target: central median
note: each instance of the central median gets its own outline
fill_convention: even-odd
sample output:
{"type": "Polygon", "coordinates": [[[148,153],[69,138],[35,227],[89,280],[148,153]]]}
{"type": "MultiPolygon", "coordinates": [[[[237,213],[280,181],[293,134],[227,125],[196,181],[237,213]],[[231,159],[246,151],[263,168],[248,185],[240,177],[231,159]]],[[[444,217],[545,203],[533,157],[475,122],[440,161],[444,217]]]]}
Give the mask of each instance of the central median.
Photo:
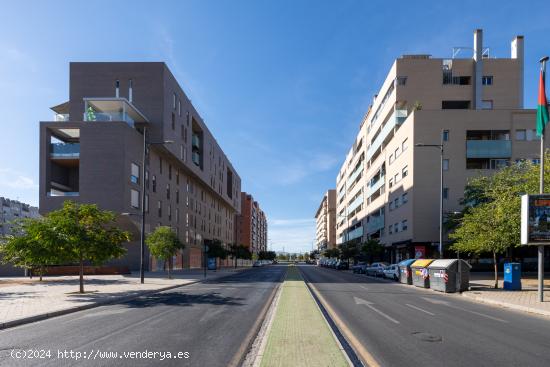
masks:
{"type": "Polygon", "coordinates": [[[340,344],[335,338],[329,326],[307,287],[297,267],[290,265],[282,288],[280,297],[267,338],[267,342],[260,362],[260,366],[349,366],[348,360],[340,344]]]}

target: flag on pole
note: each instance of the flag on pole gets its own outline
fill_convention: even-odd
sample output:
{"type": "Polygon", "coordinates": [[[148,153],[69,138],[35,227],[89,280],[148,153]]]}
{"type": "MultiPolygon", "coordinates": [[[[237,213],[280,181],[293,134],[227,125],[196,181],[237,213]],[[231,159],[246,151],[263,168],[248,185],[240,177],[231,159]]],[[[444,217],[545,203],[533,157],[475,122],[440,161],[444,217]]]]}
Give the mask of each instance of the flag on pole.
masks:
{"type": "Polygon", "coordinates": [[[544,60],[541,65],[539,84],[538,104],[537,111],[537,135],[540,136],[542,135],[547,124],[549,120],[549,116],[545,91],[545,75],[546,63],[544,60]]]}

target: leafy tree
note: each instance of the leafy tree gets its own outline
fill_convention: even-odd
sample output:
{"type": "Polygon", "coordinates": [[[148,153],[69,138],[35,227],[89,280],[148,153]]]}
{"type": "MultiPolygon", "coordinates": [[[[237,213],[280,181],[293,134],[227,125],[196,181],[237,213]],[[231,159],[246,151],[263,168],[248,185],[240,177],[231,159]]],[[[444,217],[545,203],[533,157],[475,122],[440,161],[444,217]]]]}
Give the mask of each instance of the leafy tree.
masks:
{"type": "Polygon", "coordinates": [[[311,260],[315,260],[319,254],[319,250],[315,250],[309,253],[309,257],[311,260]]]}
{"type": "Polygon", "coordinates": [[[248,259],[248,260],[252,258],[252,255],[248,248],[244,245],[230,244],[228,254],[232,256],[234,260],[234,265],[236,269],[237,266],[237,259],[248,259]]]}
{"type": "MultiPolygon", "coordinates": [[[[537,193],[539,182],[539,166],[527,161],[501,169],[492,176],[481,176],[471,179],[466,188],[463,202],[466,206],[462,216],[458,218],[452,232],[449,236],[454,242],[452,249],[463,252],[477,254],[492,253],[494,268],[495,288],[498,288],[497,256],[512,247],[519,246],[520,238],[520,220],[521,195],[527,193],[537,193]]],[[[545,186],[549,188],[550,179],[548,175],[550,168],[548,163],[545,167],[545,186]]],[[[545,158],[546,163],[550,157],[547,152],[545,158]]]]}
{"type": "Polygon", "coordinates": [[[61,209],[50,212],[47,217],[48,222],[57,233],[57,238],[67,260],[79,264],[79,292],[84,293],[84,280],[83,276],[84,262],[88,262],[99,265],[111,259],[121,257],[126,251],[122,244],[130,240],[130,234],[114,226],[115,216],[113,212],[101,210],[94,204],[80,204],[66,200],[61,209]]]}
{"type": "Polygon", "coordinates": [[[229,251],[225,249],[221,241],[217,239],[215,239],[210,241],[207,245],[208,247],[207,256],[211,258],[215,258],[226,259],[229,253],[229,251]]]}
{"type": "Polygon", "coordinates": [[[381,245],[377,239],[370,239],[361,244],[360,253],[367,258],[369,263],[373,262],[375,257],[378,257],[383,251],[383,245],[381,245]]]}
{"type": "Polygon", "coordinates": [[[3,263],[10,263],[15,266],[37,271],[41,282],[46,266],[62,263],[64,259],[63,256],[65,252],[55,230],[47,218],[38,218],[36,219],[26,218],[15,222],[12,228],[12,234],[4,237],[0,241],[0,249],[1,259],[3,263]]]}
{"type": "Polygon", "coordinates": [[[342,244],[340,247],[340,259],[348,261],[350,259],[356,260],[354,259],[359,255],[359,251],[358,247],[356,243],[347,242],[347,243],[342,244]]]}
{"type": "Polygon", "coordinates": [[[324,252],[324,256],[330,258],[338,258],[340,255],[340,249],[336,247],[337,248],[326,249],[324,252]]]}
{"type": "Polygon", "coordinates": [[[175,232],[169,226],[160,226],[147,236],[145,241],[150,250],[151,254],[157,258],[163,260],[164,262],[168,262],[168,278],[172,280],[171,271],[173,268],[173,256],[180,250],[184,249],[185,245],[181,242],[175,232]]]}

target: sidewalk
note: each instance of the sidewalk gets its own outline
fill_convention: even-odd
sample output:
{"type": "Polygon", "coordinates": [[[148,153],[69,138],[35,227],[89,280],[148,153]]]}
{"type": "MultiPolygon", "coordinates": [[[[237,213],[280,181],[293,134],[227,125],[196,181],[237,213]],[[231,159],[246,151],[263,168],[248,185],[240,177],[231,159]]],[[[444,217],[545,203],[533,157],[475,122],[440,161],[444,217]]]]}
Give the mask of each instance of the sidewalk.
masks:
{"type": "MultiPolygon", "coordinates": [[[[124,301],[142,295],[197,282],[204,279],[202,270],[174,270],[172,279],[167,279],[166,272],[146,272],[145,277],[145,284],[140,284],[139,272],[128,275],[88,275],[84,277],[84,294],[78,293],[79,276],[58,276],[44,277],[40,283],[37,276],[31,280],[24,277],[10,277],[0,278],[0,329],[59,315],[97,306],[104,304],[124,301]]],[[[207,279],[215,279],[249,268],[225,268],[217,271],[207,271],[207,279]]]]}
{"type": "Polygon", "coordinates": [[[522,291],[509,291],[503,290],[503,281],[501,276],[499,279],[499,289],[493,289],[494,281],[492,274],[472,273],[470,283],[470,291],[462,293],[462,296],[480,302],[495,305],[520,311],[533,313],[546,316],[550,316],[550,281],[547,274],[544,284],[544,295],[545,302],[538,302],[537,283],[537,279],[533,275],[522,278],[522,291]]]}
{"type": "Polygon", "coordinates": [[[322,314],[306,286],[296,266],[290,265],[282,289],[278,304],[267,338],[267,342],[261,358],[260,366],[349,366],[348,361],[322,314]]]}

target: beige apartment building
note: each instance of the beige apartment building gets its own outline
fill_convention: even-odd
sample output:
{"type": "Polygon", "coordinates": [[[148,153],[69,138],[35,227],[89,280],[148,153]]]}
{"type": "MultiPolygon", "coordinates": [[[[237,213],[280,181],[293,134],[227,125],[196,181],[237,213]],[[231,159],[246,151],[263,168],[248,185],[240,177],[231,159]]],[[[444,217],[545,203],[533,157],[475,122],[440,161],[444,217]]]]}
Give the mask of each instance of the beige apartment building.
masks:
{"type": "Polygon", "coordinates": [[[330,249],[336,247],[336,233],[335,229],[336,221],[336,189],[330,189],[325,193],[315,216],[316,222],[316,243],[317,249],[321,251],[326,249],[330,249]]]}
{"type": "Polygon", "coordinates": [[[482,44],[482,30],[475,30],[474,34],[473,57],[458,58],[470,49],[453,49],[453,59],[433,58],[429,55],[405,55],[395,60],[379,92],[361,123],[358,134],[337,176],[337,221],[336,228],[337,244],[349,241],[359,242],[376,237],[386,248],[385,259],[395,262],[405,258],[436,255],[439,241],[440,186],[440,151],[438,147],[421,147],[416,144],[443,144],[443,213],[458,211],[467,180],[474,175],[489,174],[500,168],[520,160],[528,159],[538,162],[540,157],[540,145],[535,132],[536,111],[523,109],[524,38],[519,35],[512,40],[510,58],[495,58],[482,44]]]}

